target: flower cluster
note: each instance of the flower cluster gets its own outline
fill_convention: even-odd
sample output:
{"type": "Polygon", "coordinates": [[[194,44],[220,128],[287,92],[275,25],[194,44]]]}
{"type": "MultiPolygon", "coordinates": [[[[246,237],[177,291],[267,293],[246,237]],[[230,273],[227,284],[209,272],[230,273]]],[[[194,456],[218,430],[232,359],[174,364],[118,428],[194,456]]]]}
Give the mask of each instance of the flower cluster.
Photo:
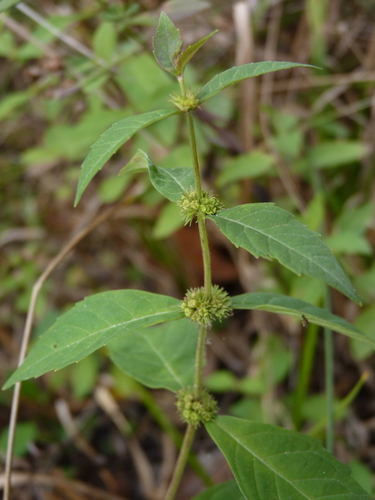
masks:
{"type": "Polygon", "coordinates": [[[177,408],[180,414],[182,421],[197,427],[202,423],[208,422],[214,420],[218,411],[218,407],[214,398],[209,394],[207,390],[203,390],[199,400],[195,400],[192,388],[187,387],[177,392],[177,408]]]}
{"type": "Polygon", "coordinates": [[[188,290],[181,305],[184,314],[189,318],[203,326],[210,327],[215,320],[220,320],[231,315],[232,313],[230,297],[225,290],[217,285],[213,285],[211,293],[208,297],[204,289],[205,288],[196,288],[188,290]]]}
{"type": "Polygon", "coordinates": [[[195,217],[201,218],[210,215],[215,215],[222,207],[221,203],[213,194],[203,190],[200,197],[195,190],[192,190],[182,195],[182,196],[178,203],[182,214],[185,221],[185,225],[192,222],[195,217]]]}
{"type": "Polygon", "coordinates": [[[173,103],[179,110],[183,112],[187,112],[192,111],[197,108],[199,104],[199,100],[197,99],[196,95],[192,90],[187,90],[185,97],[180,94],[174,93],[170,95],[171,99],[168,101],[173,103]]]}

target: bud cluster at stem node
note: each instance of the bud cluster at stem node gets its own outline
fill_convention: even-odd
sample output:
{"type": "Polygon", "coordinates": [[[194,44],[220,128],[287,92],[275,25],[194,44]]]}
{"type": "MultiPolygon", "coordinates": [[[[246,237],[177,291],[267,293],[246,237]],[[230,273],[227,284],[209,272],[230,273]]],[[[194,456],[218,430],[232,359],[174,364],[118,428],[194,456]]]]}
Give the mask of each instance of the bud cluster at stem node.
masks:
{"type": "Polygon", "coordinates": [[[171,94],[169,102],[175,105],[179,110],[183,112],[187,112],[195,110],[199,106],[199,101],[194,92],[188,89],[185,96],[175,93],[171,94]]]}
{"type": "Polygon", "coordinates": [[[181,305],[183,311],[185,315],[197,323],[206,327],[210,327],[215,320],[220,320],[231,315],[232,313],[230,297],[225,290],[217,285],[213,285],[210,295],[207,295],[204,288],[196,288],[188,290],[181,305]]]}
{"type": "Polygon", "coordinates": [[[205,218],[208,215],[215,215],[218,211],[222,209],[222,203],[211,193],[203,190],[200,196],[198,194],[195,190],[192,190],[182,195],[178,203],[180,209],[186,225],[191,223],[196,216],[199,219],[205,218]]]}
{"type": "Polygon", "coordinates": [[[212,395],[209,394],[207,390],[203,389],[199,399],[194,399],[194,392],[192,388],[188,387],[180,390],[177,394],[177,408],[181,417],[182,421],[194,426],[197,427],[202,423],[208,422],[214,420],[218,411],[218,407],[216,402],[212,395]]]}

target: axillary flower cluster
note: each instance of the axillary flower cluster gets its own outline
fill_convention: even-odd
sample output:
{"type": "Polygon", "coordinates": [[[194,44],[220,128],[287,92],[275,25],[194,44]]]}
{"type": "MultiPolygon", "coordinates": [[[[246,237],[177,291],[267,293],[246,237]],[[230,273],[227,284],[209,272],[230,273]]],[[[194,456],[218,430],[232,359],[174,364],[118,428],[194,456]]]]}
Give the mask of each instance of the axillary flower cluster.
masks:
{"type": "Polygon", "coordinates": [[[182,389],[177,393],[177,408],[180,414],[182,421],[197,427],[202,423],[208,422],[214,420],[218,411],[218,407],[214,398],[204,388],[198,401],[194,397],[193,389],[189,387],[186,388],[182,389]]]}
{"type": "Polygon", "coordinates": [[[210,327],[215,320],[220,320],[231,315],[232,313],[230,297],[225,290],[217,285],[213,285],[210,296],[207,296],[204,288],[196,288],[188,290],[181,305],[183,311],[186,316],[202,326],[210,327]]]}
{"type": "Polygon", "coordinates": [[[203,190],[200,195],[193,189],[192,190],[183,194],[178,203],[182,215],[186,224],[191,224],[195,216],[199,219],[205,218],[208,215],[215,215],[222,207],[221,201],[211,193],[203,190]]]}

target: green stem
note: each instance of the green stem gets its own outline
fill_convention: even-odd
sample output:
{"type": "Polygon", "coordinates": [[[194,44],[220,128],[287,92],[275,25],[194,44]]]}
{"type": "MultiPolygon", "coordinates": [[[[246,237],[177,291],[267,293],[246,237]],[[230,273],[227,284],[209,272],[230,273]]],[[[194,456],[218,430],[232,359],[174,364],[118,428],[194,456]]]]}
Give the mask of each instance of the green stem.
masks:
{"type": "MultiPolygon", "coordinates": [[[[186,431],[172,480],[167,493],[165,500],[173,500],[177,491],[189,454],[190,449],[194,438],[195,430],[194,426],[189,424],[186,431]]],[[[206,296],[211,296],[212,287],[211,260],[205,218],[198,217],[198,226],[202,251],[204,271],[204,286],[206,296]]],[[[198,342],[196,354],[194,384],[194,399],[199,400],[202,394],[203,380],[202,374],[205,356],[205,350],[207,331],[206,327],[200,325],[198,335],[198,342]]],[[[199,165],[195,132],[192,112],[187,112],[186,114],[193,165],[196,192],[199,198],[202,196],[202,188],[199,165]]],[[[179,76],[178,79],[182,96],[186,98],[186,91],[183,76],[179,76]]]]}
{"type": "Polygon", "coordinates": [[[202,190],[201,182],[199,165],[197,149],[195,132],[193,119],[192,112],[186,113],[187,117],[190,144],[192,155],[193,164],[195,180],[195,185],[196,191],[199,197],[201,196],[202,190]]]}
{"type": "Polygon", "coordinates": [[[195,432],[195,427],[189,424],[186,431],[183,442],[174,472],[172,480],[169,487],[166,495],[165,500],[173,500],[175,496],[180,483],[183,472],[189,455],[189,451],[191,447],[194,438],[195,432]]]}
{"type": "MultiPolygon", "coordinates": [[[[327,328],[324,328],[325,374],[325,388],[327,401],[326,410],[326,420],[327,424],[326,435],[326,447],[329,452],[333,453],[334,435],[334,370],[333,361],[334,357],[333,350],[333,336],[332,331],[327,328]]],[[[327,287],[325,305],[325,309],[329,311],[331,310],[331,303],[328,289],[327,287]]]]}
{"type": "Polygon", "coordinates": [[[200,325],[199,329],[197,349],[196,354],[195,368],[194,387],[194,397],[196,400],[200,398],[201,393],[203,384],[203,379],[202,375],[205,356],[205,351],[207,331],[206,327],[200,325]]]}
{"type": "Polygon", "coordinates": [[[300,429],[302,420],[302,409],[307,393],[311,377],[312,370],[316,354],[316,350],[319,330],[318,326],[314,324],[309,324],[306,334],[306,338],[304,343],[298,376],[298,381],[295,394],[293,416],[294,425],[298,431],[300,429]]]}

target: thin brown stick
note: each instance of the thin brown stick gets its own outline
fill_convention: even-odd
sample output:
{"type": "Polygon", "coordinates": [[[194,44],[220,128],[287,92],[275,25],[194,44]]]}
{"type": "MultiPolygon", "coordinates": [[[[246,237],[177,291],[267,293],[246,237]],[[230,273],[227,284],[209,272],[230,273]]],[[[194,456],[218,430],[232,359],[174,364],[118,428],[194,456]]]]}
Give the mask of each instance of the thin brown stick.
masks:
{"type": "MultiPolygon", "coordinates": [[[[49,474],[41,474],[21,473],[20,472],[12,474],[12,486],[35,485],[45,487],[59,487],[68,490],[74,490],[87,496],[92,499],[103,500],[127,500],[127,499],[87,484],[81,481],[67,479],[63,477],[60,477],[49,474]]],[[[5,473],[4,475],[0,475],[0,488],[5,487],[6,481],[5,473]]]]}
{"type": "MultiPolygon", "coordinates": [[[[50,263],[34,285],[33,287],[20,350],[18,366],[22,364],[25,358],[31,334],[36,304],[41,288],[50,275],[63,260],[70,251],[88,234],[100,224],[111,217],[123,205],[123,201],[109,208],[99,215],[94,218],[90,223],[71,239],[68,243],[50,263]]],[[[6,456],[3,500],[9,500],[11,480],[10,482],[13,457],[14,442],[20,398],[21,382],[17,382],[13,394],[9,428],[9,432],[6,456]]]]}
{"type": "MultiPolygon", "coordinates": [[[[275,165],[280,179],[283,184],[285,189],[293,201],[300,212],[304,211],[305,205],[304,201],[300,195],[288,168],[279,152],[272,146],[271,133],[267,114],[260,110],[260,126],[266,145],[272,152],[275,157],[275,165]]],[[[279,2],[274,8],[274,10],[267,33],[267,37],[265,51],[265,60],[274,60],[277,52],[277,44],[279,36],[281,16],[282,16],[283,2],[279,2]]],[[[271,95],[274,83],[274,73],[269,73],[263,76],[260,99],[261,101],[261,107],[270,105],[271,101],[271,95]]]]}

